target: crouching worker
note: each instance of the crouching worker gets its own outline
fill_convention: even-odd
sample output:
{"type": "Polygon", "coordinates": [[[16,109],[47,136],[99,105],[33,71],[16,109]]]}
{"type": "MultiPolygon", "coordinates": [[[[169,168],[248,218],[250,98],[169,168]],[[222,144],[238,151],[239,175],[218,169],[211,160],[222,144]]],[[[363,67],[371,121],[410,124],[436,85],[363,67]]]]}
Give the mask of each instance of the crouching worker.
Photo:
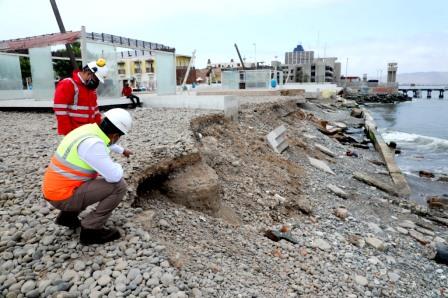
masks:
{"type": "MultiPolygon", "coordinates": [[[[114,162],[109,155],[109,146],[116,143],[122,135],[127,134],[132,125],[132,119],[129,113],[123,109],[116,108],[108,111],[104,114],[105,117],[99,125],[95,123],[81,126],[68,133],[58,146],[44,175],[42,189],[45,199],[57,209],[61,211],[56,220],[57,224],[75,229],[81,225],[80,241],[82,245],[101,244],[119,239],[121,235],[117,229],[111,228],[105,228],[105,224],[114,209],[119,205],[127,190],[127,186],[123,178],[123,170],[120,164],[114,162]],[[98,202],[99,203],[95,210],[90,213],[80,222],[78,214],[89,206],[98,202]]],[[[132,153],[127,149],[122,153],[128,157],[132,153]]]]}

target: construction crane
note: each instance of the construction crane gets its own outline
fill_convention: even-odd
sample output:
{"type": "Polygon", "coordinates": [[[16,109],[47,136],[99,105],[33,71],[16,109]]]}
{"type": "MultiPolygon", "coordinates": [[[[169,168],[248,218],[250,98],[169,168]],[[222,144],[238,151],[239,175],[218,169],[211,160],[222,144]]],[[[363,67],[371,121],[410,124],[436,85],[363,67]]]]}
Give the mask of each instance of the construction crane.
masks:
{"type": "MultiPolygon", "coordinates": [[[[56,3],[55,0],[50,0],[51,5],[57,22],[61,33],[66,33],[66,31],[56,3]]],[[[69,56],[72,66],[73,70],[79,69],[78,68],[74,54],[70,44],[65,44],[67,52],[69,56]]]]}
{"type": "Polygon", "coordinates": [[[240,54],[237,44],[235,43],[234,45],[236,49],[237,53],[241,63],[243,71],[244,70],[246,70],[245,67],[244,63],[240,54]]]}

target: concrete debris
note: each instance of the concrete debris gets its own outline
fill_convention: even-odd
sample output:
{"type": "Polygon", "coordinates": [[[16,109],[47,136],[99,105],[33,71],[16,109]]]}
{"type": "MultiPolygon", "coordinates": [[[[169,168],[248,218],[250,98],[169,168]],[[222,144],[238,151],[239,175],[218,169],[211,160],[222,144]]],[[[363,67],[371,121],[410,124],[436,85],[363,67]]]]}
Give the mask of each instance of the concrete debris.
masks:
{"type": "Polygon", "coordinates": [[[385,249],[385,245],[383,241],[377,238],[373,237],[367,237],[365,241],[366,241],[367,244],[381,251],[384,251],[385,249]]]}
{"type": "Polygon", "coordinates": [[[416,224],[413,221],[409,220],[404,220],[398,223],[400,227],[408,229],[414,229],[416,228],[416,224]]]}
{"type": "Polygon", "coordinates": [[[409,233],[408,230],[399,226],[397,226],[396,229],[399,233],[406,235],[409,233]]]}
{"type": "Polygon", "coordinates": [[[429,244],[431,242],[431,238],[425,236],[421,233],[415,230],[411,229],[410,231],[409,229],[409,235],[413,238],[417,240],[419,242],[424,245],[429,244]]]}
{"type": "Polygon", "coordinates": [[[325,172],[330,174],[335,175],[335,174],[331,168],[323,161],[313,158],[308,156],[308,159],[311,165],[325,172]]]}
{"type": "Polygon", "coordinates": [[[399,192],[391,185],[385,183],[379,180],[360,172],[356,172],[352,174],[354,178],[369,185],[375,186],[375,187],[388,193],[397,196],[399,196],[399,192]]]}
{"type": "Polygon", "coordinates": [[[277,153],[281,153],[289,147],[289,145],[287,141],[287,137],[286,133],[287,131],[285,125],[280,125],[282,126],[277,127],[266,136],[268,142],[272,149],[277,153]]]}
{"type": "Polygon", "coordinates": [[[315,147],[323,153],[329,156],[334,158],[335,156],[336,158],[336,154],[331,151],[331,150],[324,146],[320,144],[316,143],[315,142],[315,147]]]}
{"type": "Polygon", "coordinates": [[[338,187],[332,184],[328,184],[327,187],[329,189],[335,194],[340,197],[344,199],[348,199],[350,198],[349,194],[345,192],[345,191],[338,187]]]}

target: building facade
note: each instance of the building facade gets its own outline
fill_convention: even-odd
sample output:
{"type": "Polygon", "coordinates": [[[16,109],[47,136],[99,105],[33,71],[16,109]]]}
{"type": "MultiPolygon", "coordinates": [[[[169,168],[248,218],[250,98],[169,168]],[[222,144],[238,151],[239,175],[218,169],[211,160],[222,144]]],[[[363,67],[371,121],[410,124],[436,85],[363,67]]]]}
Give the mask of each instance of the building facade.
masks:
{"type": "Polygon", "coordinates": [[[291,52],[285,52],[285,63],[279,67],[284,71],[285,82],[303,82],[326,83],[339,83],[341,72],[341,63],[337,61],[337,57],[314,58],[314,51],[305,51],[301,45],[299,45],[291,52]]]}
{"type": "Polygon", "coordinates": [[[138,55],[138,52],[134,52],[121,52],[121,56],[117,63],[117,68],[120,84],[122,87],[127,82],[132,88],[146,91],[150,91],[155,89],[155,61],[154,57],[148,54],[144,55],[138,55]]]}
{"type": "MultiPolygon", "coordinates": [[[[176,55],[176,82],[177,86],[182,84],[187,71],[188,65],[189,65],[192,58],[191,56],[185,55],[176,55]]],[[[195,82],[196,82],[196,70],[193,64],[190,68],[190,69],[186,83],[187,84],[191,84],[195,82]]]]}

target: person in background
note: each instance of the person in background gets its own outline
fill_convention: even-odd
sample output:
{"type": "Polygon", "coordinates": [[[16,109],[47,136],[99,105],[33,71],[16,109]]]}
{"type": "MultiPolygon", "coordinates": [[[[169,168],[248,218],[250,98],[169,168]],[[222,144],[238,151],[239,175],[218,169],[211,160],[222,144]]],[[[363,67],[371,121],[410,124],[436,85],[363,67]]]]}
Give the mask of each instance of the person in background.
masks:
{"type": "Polygon", "coordinates": [[[81,226],[80,241],[82,245],[101,244],[121,238],[120,233],[116,228],[105,228],[107,220],[126,194],[127,186],[123,178],[123,169],[121,165],[113,161],[109,154],[109,146],[116,143],[122,135],[126,135],[132,127],[132,117],[125,109],[115,108],[106,112],[105,117],[99,125],[95,123],[83,125],[73,130],[64,137],[57,148],[43,177],[42,192],[46,201],[60,211],[56,219],[56,224],[75,229],[81,226]],[[98,203],[97,208],[80,221],[78,215],[90,205],[98,203]]]}
{"type": "Polygon", "coordinates": [[[132,88],[128,85],[130,84],[126,83],[125,84],[122,90],[122,96],[124,96],[131,100],[132,103],[134,108],[138,107],[137,106],[141,107],[141,105],[139,97],[138,97],[131,92],[133,91],[132,88]],[[135,98],[137,102],[134,101],[135,98]]]}

